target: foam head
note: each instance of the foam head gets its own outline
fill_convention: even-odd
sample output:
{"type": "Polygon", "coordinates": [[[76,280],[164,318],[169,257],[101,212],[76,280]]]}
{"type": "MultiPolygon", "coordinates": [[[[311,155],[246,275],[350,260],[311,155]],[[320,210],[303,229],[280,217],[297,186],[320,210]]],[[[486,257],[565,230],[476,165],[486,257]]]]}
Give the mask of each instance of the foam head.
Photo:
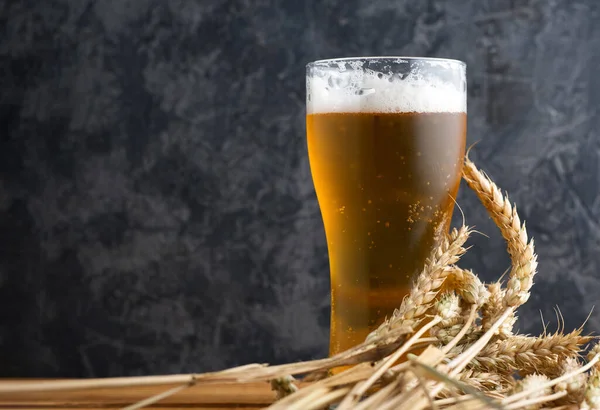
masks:
{"type": "Polygon", "coordinates": [[[346,112],[347,113],[370,112],[376,113],[435,112],[466,112],[466,76],[464,63],[452,60],[391,58],[325,60],[309,64],[307,68],[307,114],[346,112]]]}

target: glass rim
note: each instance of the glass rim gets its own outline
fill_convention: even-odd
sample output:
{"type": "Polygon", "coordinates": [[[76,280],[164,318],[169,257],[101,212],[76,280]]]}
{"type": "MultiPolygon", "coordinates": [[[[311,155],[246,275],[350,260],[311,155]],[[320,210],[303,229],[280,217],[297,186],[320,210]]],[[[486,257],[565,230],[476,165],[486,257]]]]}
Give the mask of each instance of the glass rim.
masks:
{"type": "Polygon", "coordinates": [[[449,58],[427,57],[405,56],[393,56],[367,56],[345,57],[322,59],[309,62],[305,65],[308,67],[324,64],[340,62],[357,61],[380,60],[378,61],[387,60],[396,60],[419,61],[444,62],[457,64],[463,66],[467,65],[465,61],[449,58]]]}

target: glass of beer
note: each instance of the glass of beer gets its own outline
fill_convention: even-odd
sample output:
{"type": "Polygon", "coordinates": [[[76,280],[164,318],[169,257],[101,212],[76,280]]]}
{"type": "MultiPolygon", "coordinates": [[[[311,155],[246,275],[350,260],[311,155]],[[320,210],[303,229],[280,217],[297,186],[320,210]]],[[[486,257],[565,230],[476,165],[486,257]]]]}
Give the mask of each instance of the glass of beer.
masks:
{"type": "Polygon", "coordinates": [[[412,280],[424,266],[426,260],[439,238],[448,231],[460,180],[466,140],[466,65],[461,61],[429,58],[385,57],[363,57],[322,60],[307,64],[307,110],[306,125],[310,166],[327,238],[331,281],[331,314],[330,355],[336,354],[358,344],[399,306],[409,291],[412,280]]]}

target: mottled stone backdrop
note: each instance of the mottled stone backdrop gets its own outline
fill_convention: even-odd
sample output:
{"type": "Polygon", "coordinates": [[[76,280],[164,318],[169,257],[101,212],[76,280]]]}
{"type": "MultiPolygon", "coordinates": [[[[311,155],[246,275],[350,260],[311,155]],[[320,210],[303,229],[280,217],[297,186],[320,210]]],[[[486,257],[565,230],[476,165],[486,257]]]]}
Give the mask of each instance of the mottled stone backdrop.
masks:
{"type": "MultiPolygon", "coordinates": [[[[540,312],[556,326],[554,307],[560,305],[568,328],[580,325],[600,296],[600,198],[598,194],[600,117],[600,3],[596,0],[228,0],[4,0],[0,6],[0,372],[4,376],[99,376],[211,370],[248,362],[279,362],[324,356],[327,351],[329,303],[328,265],[323,229],[308,166],[304,132],[304,64],[311,60],[336,56],[369,55],[422,55],[464,59],[469,65],[469,142],[480,141],[472,155],[519,204],[540,253],[540,271],[531,301],[521,312],[520,329],[533,332],[541,330],[540,312]]],[[[459,198],[469,223],[491,236],[477,236],[465,263],[491,280],[508,268],[501,239],[473,195],[464,188],[459,198]]],[[[586,327],[600,332],[600,313],[594,313],[586,327]]]]}

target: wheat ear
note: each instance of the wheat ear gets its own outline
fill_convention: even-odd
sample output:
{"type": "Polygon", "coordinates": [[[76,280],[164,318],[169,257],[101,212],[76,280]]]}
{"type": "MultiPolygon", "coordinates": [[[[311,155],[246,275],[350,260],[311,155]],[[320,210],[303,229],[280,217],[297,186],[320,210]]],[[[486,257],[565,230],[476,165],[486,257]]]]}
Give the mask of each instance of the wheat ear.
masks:
{"type": "Polygon", "coordinates": [[[507,249],[511,259],[512,266],[503,301],[505,307],[517,307],[525,303],[530,295],[530,291],[537,268],[537,258],[534,251],[533,239],[529,242],[525,225],[521,223],[515,207],[511,205],[508,197],[503,195],[500,190],[490,178],[477,168],[473,162],[467,157],[463,169],[463,177],[471,189],[473,189],[493,220],[499,228],[507,244],[507,249]]]}
{"type": "Polygon", "coordinates": [[[568,334],[562,334],[558,333],[541,337],[513,336],[506,339],[497,341],[485,347],[470,364],[470,368],[507,373],[518,371],[523,374],[540,373],[555,376],[562,361],[569,357],[576,357],[581,352],[581,347],[590,341],[593,337],[581,335],[582,329],[578,329],[568,334]]]}

